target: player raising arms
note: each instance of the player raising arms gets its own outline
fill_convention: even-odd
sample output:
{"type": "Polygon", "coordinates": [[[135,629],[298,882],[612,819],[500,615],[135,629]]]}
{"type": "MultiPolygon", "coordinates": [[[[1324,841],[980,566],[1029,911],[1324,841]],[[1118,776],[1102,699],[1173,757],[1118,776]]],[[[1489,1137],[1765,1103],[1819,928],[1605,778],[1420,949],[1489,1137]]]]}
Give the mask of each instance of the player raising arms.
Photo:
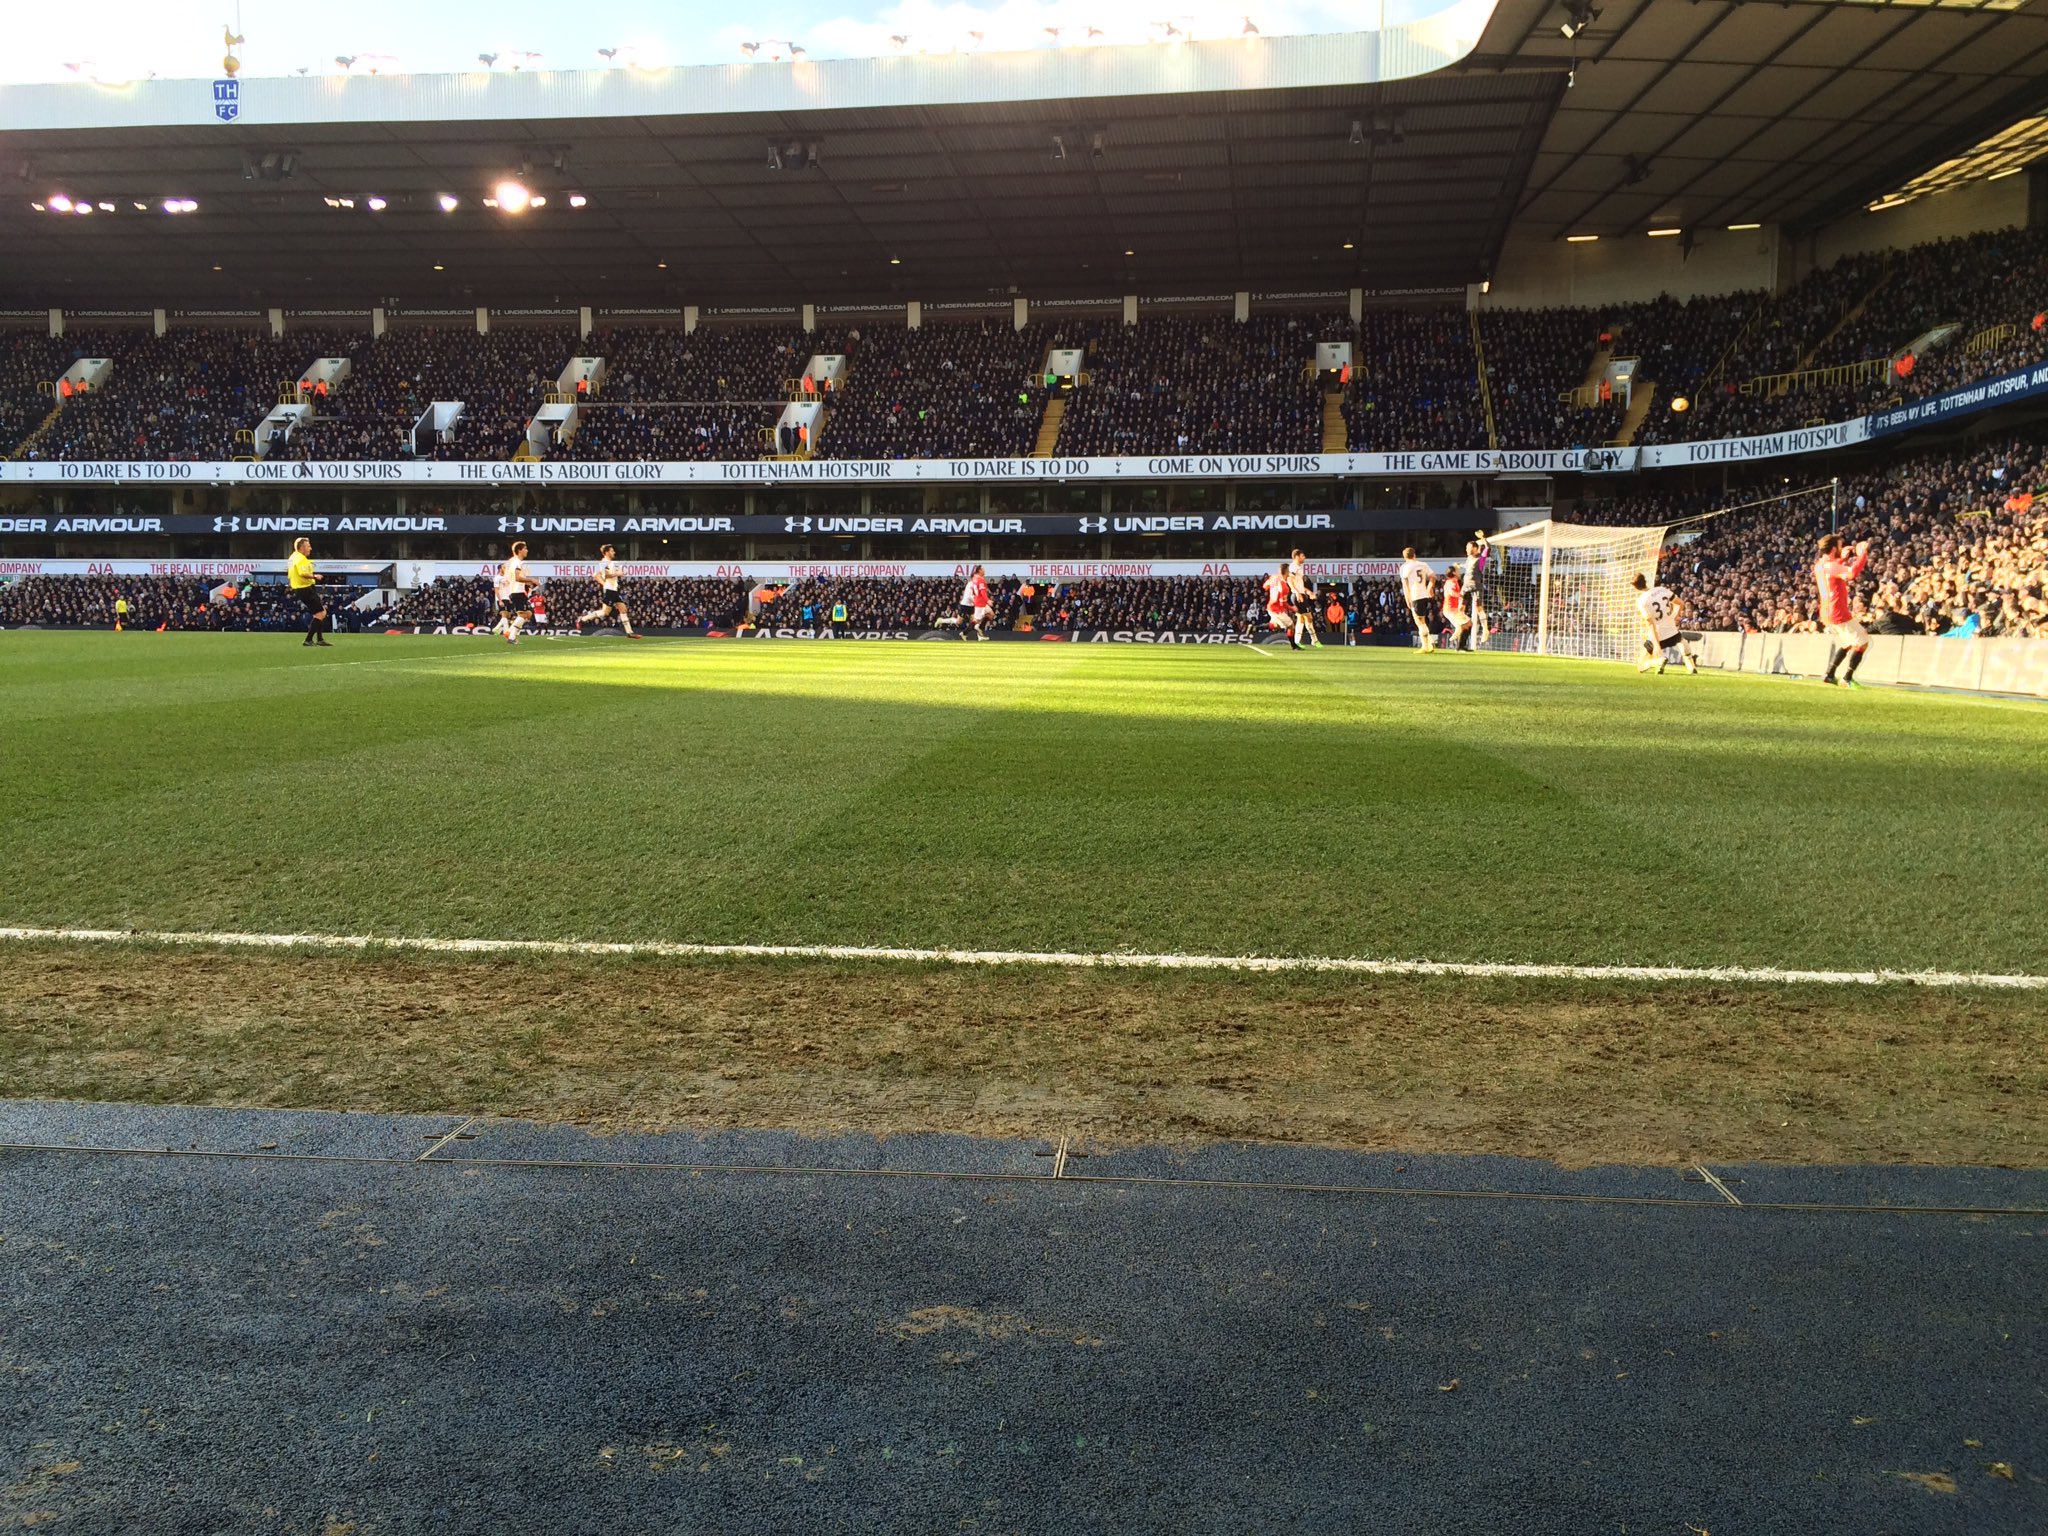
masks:
{"type": "Polygon", "coordinates": [[[1697,675],[1699,671],[1697,660],[1677,621],[1678,604],[1675,595],[1664,585],[1652,585],[1643,573],[1638,572],[1631,581],[1637,594],[1636,603],[1644,628],[1644,656],[1637,664],[1638,673],[1648,672],[1654,660],[1656,673],[1661,675],[1673,660],[1682,661],[1689,673],[1697,675]]]}
{"type": "Polygon", "coordinates": [[[1322,644],[1315,627],[1314,614],[1314,594],[1307,580],[1305,555],[1301,549],[1295,548],[1286,568],[1289,579],[1289,600],[1294,613],[1292,637],[1295,641],[1319,648],[1322,644]]]}
{"type": "Polygon", "coordinates": [[[1434,573],[1428,565],[1417,558],[1416,550],[1411,546],[1403,549],[1403,563],[1399,569],[1399,579],[1418,634],[1422,651],[1429,652],[1438,648],[1430,611],[1435,584],[1434,573]]]}
{"type": "Polygon", "coordinates": [[[1820,618],[1831,643],[1824,683],[1832,685],[1837,682],[1836,671],[1846,656],[1848,668],[1839,685],[1846,688],[1861,688],[1854,676],[1869,644],[1869,633],[1854,617],[1851,588],[1865,567],[1870,547],[1867,540],[1854,545],[1852,556],[1844,557],[1842,539],[1833,533],[1821,539],[1814,571],[1819,596],[1820,618]]]}
{"type": "Polygon", "coordinates": [[[1291,649],[1300,650],[1300,646],[1295,637],[1294,611],[1289,563],[1284,562],[1263,582],[1268,629],[1285,635],[1291,649]]]}
{"type": "Polygon", "coordinates": [[[613,545],[601,546],[601,560],[595,575],[599,590],[597,607],[577,617],[576,624],[579,631],[585,623],[595,622],[614,615],[629,638],[641,638],[632,626],[630,614],[620,591],[621,576],[613,545]]]}
{"type": "Polygon", "coordinates": [[[1490,636],[1489,617],[1484,599],[1492,553],[1481,532],[1475,531],[1473,538],[1467,541],[1463,583],[1466,608],[1470,617],[1469,646],[1474,650],[1486,644],[1490,636]]]}
{"type": "Polygon", "coordinates": [[[523,540],[511,545],[509,557],[500,565],[495,582],[499,621],[493,632],[503,633],[509,644],[515,644],[526,621],[529,609],[529,591],[540,582],[526,570],[528,546],[523,540]]]}

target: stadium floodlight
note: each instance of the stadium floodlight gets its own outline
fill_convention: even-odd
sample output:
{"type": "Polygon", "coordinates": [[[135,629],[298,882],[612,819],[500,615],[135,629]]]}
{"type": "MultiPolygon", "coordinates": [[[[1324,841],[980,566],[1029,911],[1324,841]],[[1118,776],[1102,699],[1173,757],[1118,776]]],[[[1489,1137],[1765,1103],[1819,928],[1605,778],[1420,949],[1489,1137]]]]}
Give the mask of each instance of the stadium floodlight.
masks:
{"type": "Polygon", "coordinates": [[[493,189],[495,203],[504,212],[515,215],[525,212],[531,200],[531,193],[519,182],[508,178],[498,183],[493,189]]]}
{"type": "Polygon", "coordinates": [[[1600,237],[1596,234],[1578,234],[1566,236],[1567,243],[1595,243],[1600,237]]]}
{"type": "Polygon", "coordinates": [[[1754,222],[1728,224],[1727,229],[1731,232],[1753,231],[1761,229],[1761,224],[1754,222]]]}
{"type": "Polygon", "coordinates": [[[39,202],[32,202],[31,206],[33,211],[40,212],[46,211],[46,204],[39,202]]]}
{"type": "Polygon", "coordinates": [[[582,208],[586,206],[588,201],[587,197],[580,193],[571,193],[568,198],[569,205],[573,208],[582,208]]]}
{"type": "Polygon", "coordinates": [[[1647,230],[1647,235],[1653,238],[1678,236],[1682,234],[1682,229],[1674,227],[1647,230]]]}
{"type": "Polygon", "coordinates": [[[81,216],[91,215],[94,211],[92,204],[88,202],[80,202],[73,205],[72,212],[81,216]]]}
{"type": "Polygon", "coordinates": [[[110,201],[102,201],[97,204],[100,211],[112,213],[116,211],[116,204],[110,201]]]}
{"type": "Polygon", "coordinates": [[[1587,0],[1565,0],[1566,21],[1560,24],[1559,30],[1562,36],[1568,40],[1575,39],[1587,30],[1603,14],[1587,0]]]}
{"type": "Polygon", "coordinates": [[[547,198],[543,195],[535,195],[530,198],[529,207],[536,209],[544,208],[547,203],[547,198]]]}
{"type": "Polygon", "coordinates": [[[1683,414],[1689,410],[1691,403],[1688,397],[1681,395],[1674,397],[1670,404],[1671,411],[1675,414],[1683,414]]]}
{"type": "Polygon", "coordinates": [[[49,209],[61,213],[71,212],[73,208],[73,202],[67,195],[60,192],[49,195],[46,201],[49,209]]]}
{"type": "Polygon", "coordinates": [[[385,198],[378,196],[372,196],[366,200],[366,207],[372,211],[384,211],[388,205],[385,198]]]}
{"type": "Polygon", "coordinates": [[[459,199],[452,194],[441,194],[438,199],[439,208],[445,213],[452,213],[459,205],[459,199]]]}

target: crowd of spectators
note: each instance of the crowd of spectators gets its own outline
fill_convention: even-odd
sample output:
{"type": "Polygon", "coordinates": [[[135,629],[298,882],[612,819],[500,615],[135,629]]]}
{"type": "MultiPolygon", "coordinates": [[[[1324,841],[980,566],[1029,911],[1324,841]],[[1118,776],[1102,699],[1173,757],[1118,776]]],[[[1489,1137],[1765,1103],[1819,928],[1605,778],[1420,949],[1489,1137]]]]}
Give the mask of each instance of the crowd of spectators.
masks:
{"type": "Polygon", "coordinates": [[[138,327],[115,331],[73,332],[64,337],[50,337],[45,330],[15,329],[0,331],[0,454],[15,449],[37,431],[57,403],[54,384],[81,356],[120,357],[149,334],[138,327]]]}
{"type": "MultiPolygon", "coordinates": [[[[637,629],[732,628],[748,615],[750,587],[745,581],[707,578],[628,578],[621,583],[621,593],[637,629]]],[[[487,628],[495,621],[496,607],[492,580],[481,576],[442,577],[404,593],[382,618],[393,626],[474,626],[487,628]]],[[[551,627],[573,627],[578,616],[597,607],[597,585],[587,578],[549,578],[543,584],[551,627]]]]}
{"type": "Polygon", "coordinates": [[[1343,407],[1349,450],[1359,452],[1395,452],[1434,449],[1468,450],[1489,447],[1469,318],[1461,308],[1421,310],[1374,309],[1365,312],[1359,328],[1351,376],[1344,390],[1343,407]]]}
{"type": "MultiPolygon", "coordinates": [[[[255,427],[315,356],[348,355],[353,371],[271,454],[286,458],[505,458],[519,451],[529,422],[572,356],[603,356],[606,368],[574,435],[545,449],[572,458],[748,459],[774,450],[763,439],[811,354],[844,353],[851,364],[812,450],[828,458],[1018,457],[1032,452],[1046,404],[1043,359],[1053,344],[1084,348],[1088,382],[1069,396],[1056,451],[1069,455],[1316,452],[1322,445],[1322,385],[1310,363],[1318,340],[1351,341],[1354,361],[1342,395],[1350,446],[1363,452],[1488,446],[1472,317],[1461,307],[1370,308],[1356,324],[1343,314],[1260,313],[1250,319],[1150,314],[1130,328],[1109,317],[1015,328],[1005,319],[809,334],[793,326],[617,327],[581,339],[572,326],[395,326],[379,338],[293,329],[279,342],[256,326],[175,326],[160,337],[142,325],[51,338],[27,326],[0,334],[0,448],[16,452],[50,414],[53,382],[80,355],[114,359],[106,387],[71,399],[27,453],[40,458],[228,459],[253,450],[238,435],[255,427]],[[414,428],[434,400],[464,402],[446,437],[414,428]]],[[[1581,408],[1570,401],[1600,350],[1638,358],[1637,383],[1657,385],[1657,402],[1632,439],[1641,444],[1756,434],[1851,417],[2048,359],[2048,230],[2007,229],[1834,261],[1775,294],[1755,292],[1594,308],[1479,311],[1497,446],[1566,447],[1611,441],[1625,409],[1622,395],[1581,408]],[[1869,363],[1855,378],[1765,383],[1793,372],[1869,363]],[[1951,323],[1954,333],[1898,370],[1894,361],[1913,342],[1951,323]]]]}
{"type": "Polygon", "coordinates": [[[1056,451],[1064,455],[1105,456],[1157,453],[1315,453],[1322,445],[1321,389],[1313,365],[1317,341],[1351,339],[1353,331],[1349,317],[1326,315],[1256,315],[1241,324],[1229,317],[1152,318],[1136,326],[1107,328],[1090,346],[1087,367],[1091,381],[1068,401],[1056,451]]]}
{"type": "Polygon", "coordinates": [[[1662,522],[1680,525],[1668,545],[1662,575],[1679,591],[1702,627],[1801,633],[1819,628],[1812,566],[1818,539],[1833,528],[1847,541],[1871,540],[1871,560],[1857,597],[1868,626],[1892,633],[2048,636],[2048,454],[2039,442],[2003,441],[1971,449],[1924,453],[1843,481],[1836,496],[1820,491],[1777,500],[1761,485],[1754,493],[1760,503],[1686,528],[1685,523],[1752,494],[1744,491],[1649,496],[1592,503],[1570,515],[1577,520],[1639,525],[1662,522]]]}
{"type": "Polygon", "coordinates": [[[608,398],[578,406],[576,431],[564,437],[558,435],[547,451],[547,458],[613,462],[639,460],[668,461],[744,460],[761,456],[764,434],[772,431],[781,411],[776,404],[612,404],[608,398]]]}
{"type": "Polygon", "coordinates": [[[837,333],[808,333],[790,326],[750,326],[746,327],[701,327],[692,333],[670,328],[626,327],[597,330],[576,348],[578,355],[602,357],[606,362],[600,397],[610,403],[781,402],[790,383],[802,375],[812,354],[846,353],[853,340],[837,333]]]}
{"type": "Polygon", "coordinates": [[[1583,407],[1567,398],[1584,383],[1599,346],[1601,326],[1595,312],[1584,309],[1483,310],[1479,317],[1497,444],[1504,449],[1602,445],[1615,438],[1626,404],[1617,393],[1583,407]]]}
{"type": "Polygon", "coordinates": [[[253,442],[243,440],[279,402],[281,387],[290,387],[313,359],[346,344],[339,334],[295,329],[274,340],[267,328],[193,327],[130,334],[118,355],[89,349],[99,337],[75,337],[65,340],[71,354],[54,369],[59,375],[79,356],[113,356],[113,367],[103,387],[65,400],[59,416],[25,456],[50,460],[121,459],[216,462],[254,455],[253,442]]]}
{"type": "Polygon", "coordinates": [[[453,427],[433,446],[431,456],[443,460],[503,460],[511,458],[527,440],[527,427],[581,344],[575,331],[566,327],[506,328],[465,339],[459,393],[436,398],[460,399],[464,406],[453,427]]]}
{"type": "MultiPolygon", "coordinates": [[[[834,607],[845,605],[845,630],[924,632],[958,623],[961,582],[958,578],[817,576],[779,585],[724,578],[625,578],[621,594],[638,630],[828,629],[834,626],[834,607]]],[[[1071,633],[1098,630],[1262,635],[1266,627],[1261,579],[1248,577],[1125,578],[1063,583],[1037,582],[1011,576],[991,581],[992,631],[1071,633]]],[[[490,627],[496,613],[491,581],[481,575],[441,578],[404,594],[378,621],[395,626],[490,627]]],[[[1410,632],[1397,582],[1389,578],[1343,584],[1342,597],[1360,634],[1410,632]]],[[[597,605],[597,588],[586,578],[551,577],[543,583],[550,627],[569,627],[597,605]]]]}
{"type": "Polygon", "coordinates": [[[1047,397],[1041,369],[1055,337],[1051,327],[1033,324],[1017,330],[1007,319],[876,330],[861,342],[845,384],[830,397],[829,412],[816,448],[817,456],[836,459],[904,459],[950,457],[1023,457],[1032,453],[1047,397]]]}
{"type": "MultiPolygon", "coordinates": [[[[124,628],[136,630],[223,631],[302,630],[307,622],[304,607],[282,586],[181,577],[138,577],[38,576],[0,583],[0,626],[113,627],[119,617],[124,628]],[[129,607],[124,617],[116,606],[124,598],[129,607]]],[[[334,586],[332,610],[339,628],[357,628],[357,614],[346,605],[361,592],[334,586]]]]}

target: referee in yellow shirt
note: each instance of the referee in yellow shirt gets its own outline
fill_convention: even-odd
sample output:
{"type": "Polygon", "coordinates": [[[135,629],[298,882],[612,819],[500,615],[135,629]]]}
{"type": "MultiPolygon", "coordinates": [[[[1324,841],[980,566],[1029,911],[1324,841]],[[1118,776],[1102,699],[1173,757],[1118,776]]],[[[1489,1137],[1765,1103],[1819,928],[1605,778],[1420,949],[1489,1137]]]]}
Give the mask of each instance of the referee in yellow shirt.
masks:
{"type": "Polygon", "coordinates": [[[328,615],[325,601],[318,589],[318,576],[311,554],[310,540],[302,536],[295,541],[293,554],[287,564],[287,582],[294,596],[301,602],[307,614],[306,646],[328,646],[325,634],[328,624],[328,615]]]}

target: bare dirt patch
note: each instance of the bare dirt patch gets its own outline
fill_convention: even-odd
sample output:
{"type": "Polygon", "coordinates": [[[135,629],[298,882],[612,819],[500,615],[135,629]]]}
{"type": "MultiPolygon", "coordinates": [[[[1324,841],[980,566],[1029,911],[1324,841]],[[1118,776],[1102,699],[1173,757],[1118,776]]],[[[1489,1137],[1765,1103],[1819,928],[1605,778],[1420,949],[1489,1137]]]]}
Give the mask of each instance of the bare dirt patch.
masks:
{"type": "Polygon", "coordinates": [[[615,1129],[744,1127],[1047,1136],[1106,1142],[1252,1139],[1406,1151],[1514,1153],[1571,1163],[1741,1161],[2048,1165],[2048,1011],[2033,995],[1886,989],[1735,988],[958,968],[875,963],[578,961],[223,953],[11,945],[0,968],[0,1096],[233,1105],[491,1113],[615,1129]]]}

